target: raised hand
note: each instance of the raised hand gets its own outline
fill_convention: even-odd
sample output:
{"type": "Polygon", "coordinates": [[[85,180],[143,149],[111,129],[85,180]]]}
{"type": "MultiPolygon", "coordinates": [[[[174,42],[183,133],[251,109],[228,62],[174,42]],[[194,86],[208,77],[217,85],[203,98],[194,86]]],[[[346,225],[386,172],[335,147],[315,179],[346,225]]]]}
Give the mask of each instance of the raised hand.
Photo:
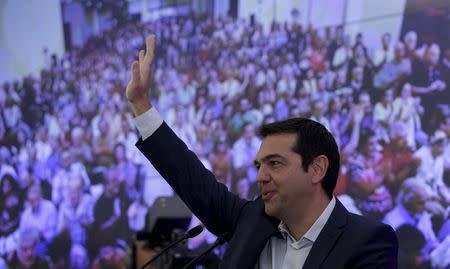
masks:
{"type": "Polygon", "coordinates": [[[154,56],[155,40],[155,35],[149,35],[146,40],[146,51],[143,50],[139,51],[139,61],[133,61],[131,68],[131,78],[126,89],[126,96],[131,105],[134,114],[137,116],[143,113],[152,107],[149,100],[150,84],[152,77],[152,64],[154,56]]]}

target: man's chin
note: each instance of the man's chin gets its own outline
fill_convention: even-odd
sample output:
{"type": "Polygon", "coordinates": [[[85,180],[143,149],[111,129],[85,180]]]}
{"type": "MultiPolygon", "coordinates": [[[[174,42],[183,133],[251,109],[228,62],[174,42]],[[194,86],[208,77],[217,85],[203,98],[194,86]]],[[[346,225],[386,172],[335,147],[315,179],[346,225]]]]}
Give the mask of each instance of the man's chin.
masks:
{"type": "Polygon", "coordinates": [[[280,214],[278,214],[278,210],[275,210],[277,209],[272,206],[274,205],[269,205],[266,201],[265,206],[265,211],[266,215],[270,216],[271,217],[276,217],[280,214]]]}

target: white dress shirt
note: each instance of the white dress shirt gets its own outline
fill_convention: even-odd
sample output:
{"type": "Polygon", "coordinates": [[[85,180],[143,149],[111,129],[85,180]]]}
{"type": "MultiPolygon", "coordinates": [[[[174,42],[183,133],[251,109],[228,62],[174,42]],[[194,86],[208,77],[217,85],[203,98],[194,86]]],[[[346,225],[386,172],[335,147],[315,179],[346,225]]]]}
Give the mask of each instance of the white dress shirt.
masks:
{"type": "Polygon", "coordinates": [[[334,195],[332,199],[319,217],[305,234],[297,242],[289,232],[285,224],[282,221],[278,227],[283,236],[283,239],[274,236],[270,238],[262,252],[261,252],[259,260],[255,268],[258,269],[275,269],[279,268],[286,269],[297,268],[302,268],[313,245],[329,218],[336,204],[336,200],[334,195]]]}

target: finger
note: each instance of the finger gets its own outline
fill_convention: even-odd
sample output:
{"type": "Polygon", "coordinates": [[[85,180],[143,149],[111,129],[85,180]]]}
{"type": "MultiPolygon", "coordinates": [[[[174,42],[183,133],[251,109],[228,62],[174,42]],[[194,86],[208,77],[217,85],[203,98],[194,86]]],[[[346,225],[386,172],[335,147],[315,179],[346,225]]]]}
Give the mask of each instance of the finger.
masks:
{"type": "Polygon", "coordinates": [[[146,64],[150,64],[152,62],[154,54],[155,42],[155,35],[151,35],[147,37],[146,44],[146,53],[145,58],[146,64]]]}
{"type": "Polygon", "coordinates": [[[145,51],[144,50],[140,50],[139,53],[139,64],[142,65],[144,61],[145,53],[145,51]]]}
{"type": "Polygon", "coordinates": [[[133,61],[131,68],[132,70],[131,79],[131,83],[137,83],[140,79],[140,71],[139,62],[137,61],[133,61]]]}

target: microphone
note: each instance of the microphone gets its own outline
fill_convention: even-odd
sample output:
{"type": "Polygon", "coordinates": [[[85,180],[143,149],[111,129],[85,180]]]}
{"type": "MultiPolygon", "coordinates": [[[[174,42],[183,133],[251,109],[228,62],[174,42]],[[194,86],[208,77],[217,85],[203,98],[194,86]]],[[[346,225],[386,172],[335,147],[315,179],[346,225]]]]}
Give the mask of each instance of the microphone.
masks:
{"type": "Polygon", "coordinates": [[[187,269],[193,265],[197,262],[204,257],[215,248],[220,245],[221,245],[230,240],[231,236],[231,233],[225,233],[218,237],[214,244],[201,254],[192,260],[186,265],[181,269],[187,269]]]}
{"type": "Polygon", "coordinates": [[[171,248],[177,244],[187,239],[192,238],[198,235],[202,232],[204,228],[200,225],[198,225],[188,231],[181,237],[168,245],[168,246],[163,249],[155,256],[140,267],[140,269],[144,269],[154,261],[160,257],[161,255],[165,253],[171,248]]]}

